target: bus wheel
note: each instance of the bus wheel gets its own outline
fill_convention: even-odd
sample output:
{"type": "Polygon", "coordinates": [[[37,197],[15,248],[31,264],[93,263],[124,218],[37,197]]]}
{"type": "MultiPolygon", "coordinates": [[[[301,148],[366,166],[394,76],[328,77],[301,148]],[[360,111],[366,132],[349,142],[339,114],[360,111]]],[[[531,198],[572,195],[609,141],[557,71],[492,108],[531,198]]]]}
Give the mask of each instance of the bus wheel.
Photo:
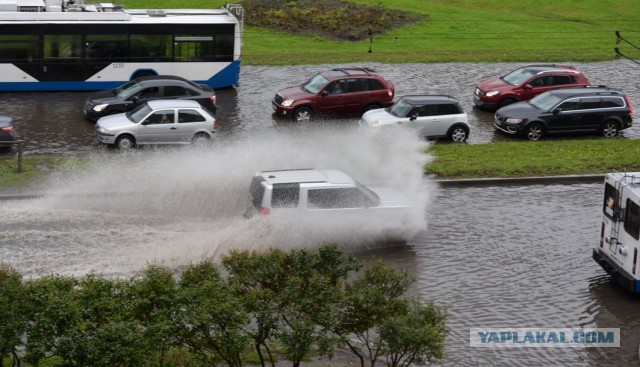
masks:
{"type": "Polygon", "coordinates": [[[117,138],[115,145],[116,147],[121,150],[129,150],[134,148],[135,146],[135,140],[132,136],[128,135],[124,135],[117,138]]]}

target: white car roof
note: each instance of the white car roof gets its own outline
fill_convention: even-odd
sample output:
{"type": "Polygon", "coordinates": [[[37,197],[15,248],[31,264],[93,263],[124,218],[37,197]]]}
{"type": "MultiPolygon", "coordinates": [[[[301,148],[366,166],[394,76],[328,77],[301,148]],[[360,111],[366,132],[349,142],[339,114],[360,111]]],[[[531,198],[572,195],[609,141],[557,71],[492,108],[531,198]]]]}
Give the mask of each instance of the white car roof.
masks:
{"type": "Polygon", "coordinates": [[[258,173],[268,184],[295,183],[326,182],[332,184],[355,184],[355,181],[349,176],[343,172],[336,170],[297,169],[290,170],[285,170],[263,171],[258,173]]]}
{"type": "Polygon", "coordinates": [[[198,107],[201,105],[197,101],[189,100],[180,100],[174,99],[168,100],[152,100],[147,102],[149,106],[153,109],[172,108],[189,108],[198,107]]]}

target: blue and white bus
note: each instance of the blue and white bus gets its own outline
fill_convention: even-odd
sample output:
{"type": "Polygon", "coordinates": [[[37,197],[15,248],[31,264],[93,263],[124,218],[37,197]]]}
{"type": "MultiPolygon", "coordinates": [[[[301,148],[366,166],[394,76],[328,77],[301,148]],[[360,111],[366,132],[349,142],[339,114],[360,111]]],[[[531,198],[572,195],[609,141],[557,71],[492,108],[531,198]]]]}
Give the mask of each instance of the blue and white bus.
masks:
{"type": "Polygon", "coordinates": [[[238,5],[228,5],[220,9],[126,10],[116,3],[86,4],[79,0],[22,0],[1,0],[0,5],[0,91],[72,91],[110,89],[139,76],[154,75],[176,75],[217,89],[238,84],[241,56],[243,8],[238,5]]]}

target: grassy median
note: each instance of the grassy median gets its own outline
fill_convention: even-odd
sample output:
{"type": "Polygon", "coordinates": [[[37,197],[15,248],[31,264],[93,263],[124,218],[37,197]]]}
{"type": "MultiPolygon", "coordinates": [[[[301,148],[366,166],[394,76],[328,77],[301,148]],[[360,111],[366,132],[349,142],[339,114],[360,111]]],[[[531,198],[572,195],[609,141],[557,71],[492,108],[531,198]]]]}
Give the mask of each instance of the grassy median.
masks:
{"type": "Polygon", "coordinates": [[[435,144],[426,150],[435,157],[434,161],[425,167],[425,173],[451,179],[496,177],[500,178],[513,177],[592,174],[601,174],[613,171],[640,171],[640,141],[620,138],[613,139],[565,140],[541,141],[535,142],[521,141],[480,144],[435,144]]]}

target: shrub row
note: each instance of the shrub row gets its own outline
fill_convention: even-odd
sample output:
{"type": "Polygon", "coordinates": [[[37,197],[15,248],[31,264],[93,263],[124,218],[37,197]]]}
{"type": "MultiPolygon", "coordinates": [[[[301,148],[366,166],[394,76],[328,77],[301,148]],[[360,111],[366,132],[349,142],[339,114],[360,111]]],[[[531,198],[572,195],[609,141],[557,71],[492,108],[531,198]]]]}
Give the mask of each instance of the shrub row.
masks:
{"type": "Polygon", "coordinates": [[[23,361],[33,366],[213,366],[217,365],[240,366],[250,363],[275,366],[276,361],[289,361],[297,367],[304,358],[314,355],[330,357],[337,348],[347,349],[357,355],[363,367],[384,359],[387,366],[407,366],[413,363],[427,363],[443,358],[447,313],[443,307],[417,298],[403,296],[414,280],[408,273],[388,267],[379,262],[362,265],[331,244],[312,251],[303,249],[286,252],[274,249],[265,252],[235,251],[223,258],[220,265],[204,262],[187,266],[178,275],[163,266],[150,265],[140,274],[128,279],[111,279],[91,274],[78,278],[55,275],[25,280],[14,268],[0,264],[0,356],[16,367],[23,361]]]}

